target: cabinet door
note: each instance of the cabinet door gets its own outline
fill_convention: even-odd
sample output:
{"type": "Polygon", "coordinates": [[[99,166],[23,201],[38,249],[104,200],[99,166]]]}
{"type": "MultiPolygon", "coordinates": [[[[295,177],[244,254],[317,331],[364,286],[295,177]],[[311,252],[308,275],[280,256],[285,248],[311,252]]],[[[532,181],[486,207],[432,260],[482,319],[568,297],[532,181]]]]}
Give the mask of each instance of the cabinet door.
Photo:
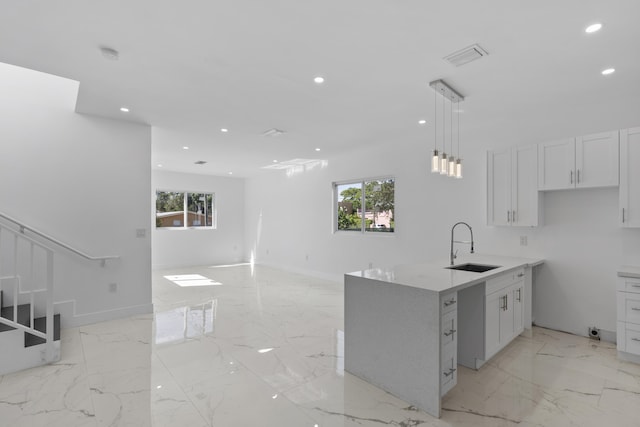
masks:
{"type": "Polygon", "coordinates": [[[512,286],[513,304],[513,314],[514,318],[513,333],[514,337],[520,334],[524,331],[524,296],[525,298],[524,289],[524,280],[512,286]]]}
{"type": "Polygon", "coordinates": [[[561,140],[542,143],[538,145],[538,189],[542,191],[545,190],[552,190],[574,188],[576,179],[575,174],[575,137],[561,140]]]}
{"type": "Polygon", "coordinates": [[[624,129],[620,133],[620,187],[619,191],[620,217],[620,222],[623,227],[640,227],[640,128],[624,129]]]}
{"type": "Polygon", "coordinates": [[[578,137],[576,141],[576,163],[575,180],[577,188],[583,188],[617,186],[619,183],[619,146],[618,131],[602,133],[578,137]]]}
{"type": "Polygon", "coordinates": [[[500,349],[514,338],[514,308],[512,287],[509,287],[508,289],[501,293],[503,297],[502,307],[499,314],[500,320],[500,349]]]}
{"type": "Polygon", "coordinates": [[[510,225],[511,221],[511,148],[502,150],[488,152],[487,171],[487,221],[488,225],[510,225]]]}
{"type": "Polygon", "coordinates": [[[487,360],[495,354],[500,348],[500,317],[503,310],[504,298],[505,293],[500,291],[486,296],[485,309],[485,360],[487,360]]]}
{"type": "Polygon", "coordinates": [[[512,149],[512,167],[511,224],[517,226],[537,226],[539,215],[539,199],[537,175],[538,173],[538,160],[537,145],[523,147],[517,147],[512,149]]]}

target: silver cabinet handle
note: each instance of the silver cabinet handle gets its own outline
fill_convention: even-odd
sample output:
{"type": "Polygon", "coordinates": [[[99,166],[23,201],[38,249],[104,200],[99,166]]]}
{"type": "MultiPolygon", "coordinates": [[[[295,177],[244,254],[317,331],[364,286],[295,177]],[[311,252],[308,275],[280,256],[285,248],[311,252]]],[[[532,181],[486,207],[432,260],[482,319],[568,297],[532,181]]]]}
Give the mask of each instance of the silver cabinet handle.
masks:
{"type": "Polygon", "coordinates": [[[519,277],[523,277],[524,275],[524,273],[520,273],[516,276],[519,277]]]}
{"type": "Polygon", "coordinates": [[[448,372],[444,372],[444,375],[447,376],[447,377],[452,375],[456,370],[455,368],[450,368],[448,372]]]}
{"type": "Polygon", "coordinates": [[[637,288],[640,288],[640,285],[634,285],[636,284],[630,286],[637,288]]]}
{"type": "Polygon", "coordinates": [[[515,224],[516,218],[516,212],[514,209],[512,212],[512,222],[514,222],[515,224]]]}
{"type": "Polygon", "coordinates": [[[521,289],[517,289],[517,301],[520,302],[521,302],[521,289]]]}
{"type": "Polygon", "coordinates": [[[570,183],[573,184],[573,171],[570,171],[570,183]]]}
{"type": "Polygon", "coordinates": [[[580,171],[578,168],[577,173],[577,183],[580,183],[580,171]]]}
{"type": "Polygon", "coordinates": [[[622,211],[622,223],[626,222],[625,221],[625,209],[623,206],[622,211]]]}
{"type": "Polygon", "coordinates": [[[640,339],[638,338],[631,338],[631,340],[640,342],[640,339]]]}
{"type": "Polygon", "coordinates": [[[456,303],[456,300],[454,299],[449,300],[444,302],[444,306],[447,307],[452,305],[456,303]]]}
{"type": "Polygon", "coordinates": [[[444,332],[444,334],[447,338],[448,337],[452,335],[456,332],[458,332],[454,329],[450,329],[448,332],[444,332]]]}
{"type": "Polygon", "coordinates": [[[632,307],[631,310],[636,311],[640,311],[640,307],[632,307]]]}
{"type": "Polygon", "coordinates": [[[510,213],[509,209],[507,212],[507,221],[508,223],[511,222],[510,213]]]}

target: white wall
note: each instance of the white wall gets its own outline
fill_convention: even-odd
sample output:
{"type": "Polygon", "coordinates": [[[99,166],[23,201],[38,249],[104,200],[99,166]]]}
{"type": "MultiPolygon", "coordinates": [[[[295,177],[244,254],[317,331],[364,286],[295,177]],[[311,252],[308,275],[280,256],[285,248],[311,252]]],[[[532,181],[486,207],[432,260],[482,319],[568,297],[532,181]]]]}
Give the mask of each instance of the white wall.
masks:
{"type": "Polygon", "coordinates": [[[155,190],[174,191],[185,191],[215,193],[215,199],[217,214],[217,229],[152,229],[152,268],[167,268],[200,265],[228,264],[246,261],[244,247],[244,179],[235,178],[190,174],[154,170],[152,174],[152,216],[155,217],[155,190]]]}
{"type": "Polygon", "coordinates": [[[410,142],[384,145],[328,160],[328,167],[289,177],[281,172],[247,180],[247,250],[253,253],[257,262],[315,274],[338,280],[344,272],[367,268],[371,262],[375,267],[447,258],[449,250],[450,228],[457,221],[467,221],[474,229],[477,252],[522,256],[540,256],[547,262],[537,270],[534,294],[534,317],[537,324],[586,336],[588,325],[615,332],[616,313],[615,298],[616,268],[623,263],[640,265],[640,230],[618,228],[618,188],[552,192],[543,194],[545,225],[535,228],[486,227],[486,146],[479,143],[462,149],[466,160],[464,180],[452,180],[428,172],[428,148],[421,142],[410,142]],[[396,233],[391,235],[332,234],[331,229],[332,181],[394,174],[396,178],[396,233]],[[528,236],[528,247],[520,246],[519,236],[528,236]]]}
{"type": "Polygon", "coordinates": [[[57,255],[54,281],[56,302],[69,302],[58,307],[63,313],[63,326],[71,326],[152,311],[151,296],[150,218],[149,213],[151,132],[149,127],[76,114],[70,101],[77,96],[77,83],[4,64],[0,64],[0,167],[0,211],[17,219],[91,255],[119,255],[120,260],[109,263],[104,267],[63,251],[57,255]],[[136,238],[136,229],[146,229],[146,238],[136,238]],[[116,283],[117,292],[109,292],[109,283],[116,283]]]}

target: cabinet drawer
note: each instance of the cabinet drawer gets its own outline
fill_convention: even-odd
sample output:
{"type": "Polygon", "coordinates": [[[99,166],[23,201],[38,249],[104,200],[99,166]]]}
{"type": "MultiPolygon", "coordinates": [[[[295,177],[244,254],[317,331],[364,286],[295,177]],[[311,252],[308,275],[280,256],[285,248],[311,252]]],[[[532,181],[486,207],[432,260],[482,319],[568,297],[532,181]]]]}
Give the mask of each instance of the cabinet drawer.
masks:
{"type": "Polygon", "coordinates": [[[629,329],[628,324],[625,335],[625,351],[633,354],[640,355],[640,330],[629,329]]]}
{"type": "Polygon", "coordinates": [[[442,353],[441,376],[441,395],[443,395],[453,387],[457,382],[457,351],[447,351],[442,353]]]}
{"type": "Polygon", "coordinates": [[[440,297],[441,313],[444,314],[457,309],[457,292],[451,292],[440,297]]]}
{"type": "Polygon", "coordinates": [[[449,312],[442,316],[441,327],[441,348],[451,345],[455,346],[457,339],[457,310],[449,312]]]}
{"type": "Polygon", "coordinates": [[[618,281],[618,290],[620,291],[627,292],[636,293],[640,294],[640,279],[636,279],[620,277],[618,281]]]}
{"type": "Polygon", "coordinates": [[[496,277],[490,279],[486,281],[485,294],[486,296],[500,290],[518,281],[523,280],[525,275],[524,268],[521,268],[502,274],[496,277]]]}
{"type": "Polygon", "coordinates": [[[640,294],[624,292],[617,292],[618,303],[618,320],[624,322],[640,324],[640,294]]]}

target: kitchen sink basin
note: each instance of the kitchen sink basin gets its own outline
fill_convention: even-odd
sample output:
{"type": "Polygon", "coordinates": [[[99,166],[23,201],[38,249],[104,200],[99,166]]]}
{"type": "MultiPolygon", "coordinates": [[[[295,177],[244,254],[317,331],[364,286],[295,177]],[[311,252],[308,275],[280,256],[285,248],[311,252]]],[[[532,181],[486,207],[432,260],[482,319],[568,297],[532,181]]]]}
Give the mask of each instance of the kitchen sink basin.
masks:
{"type": "Polygon", "coordinates": [[[499,266],[488,265],[469,263],[457,265],[456,266],[444,267],[448,269],[459,270],[481,273],[501,267],[499,266]]]}

